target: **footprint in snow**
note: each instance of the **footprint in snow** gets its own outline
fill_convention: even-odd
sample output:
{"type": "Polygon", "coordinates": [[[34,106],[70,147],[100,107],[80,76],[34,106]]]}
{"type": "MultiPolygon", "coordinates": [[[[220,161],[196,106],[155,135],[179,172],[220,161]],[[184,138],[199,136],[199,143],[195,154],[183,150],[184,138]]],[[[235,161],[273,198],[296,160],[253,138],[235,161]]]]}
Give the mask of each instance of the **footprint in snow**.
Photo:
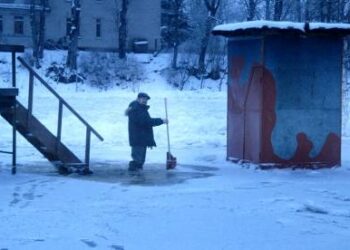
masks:
{"type": "Polygon", "coordinates": [[[124,250],[124,247],[123,246],[115,245],[111,245],[111,248],[115,250],[124,250]]]}
{"type": "Polygon", "coordinates": [[[17,203],[21,201],[19,198],[19,194],[16,192],[14,192],[13,195],[13,199],[10,203],[9,206],[13,206],[17,204],[17,203]]]}
{"type": "Polygon", "coordinates": [[[21,196],[25,199],[28,200],[34,200],[34,194],[32,193],[25,193],[21,196]]]}
{"type": "Polygon", "coordinates": [[[98,245],[93,241],[85,239],[82,239],[80,240],[88,246],[92,248],[94,248],[98,245]]]}

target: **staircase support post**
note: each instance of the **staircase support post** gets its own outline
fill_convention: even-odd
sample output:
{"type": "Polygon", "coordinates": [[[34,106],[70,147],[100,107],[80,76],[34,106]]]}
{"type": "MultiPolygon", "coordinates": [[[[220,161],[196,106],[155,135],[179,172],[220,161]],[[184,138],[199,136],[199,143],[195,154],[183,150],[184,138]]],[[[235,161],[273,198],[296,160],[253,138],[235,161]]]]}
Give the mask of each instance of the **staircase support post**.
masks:
{"type": "Polygon", "coordinates": [[[14,51],[11,52],[12,58],[12,87],[16,87],[16,52],[14,51]]]}
{"type": "Polygon", "coordinates": [[[58,117],[57,134],[56,149],[56,153],[58,153],[59,146],[61,142],[62,125],[62,120],[63,108],[63,104],[61,100],[59,102],[58,117]]]}
{"type": "MultiPolygon", "coordinates": [[[[16,121],[17,123],[16,114],[16,96],[15,99],[13,108],[12,113],[13,111],[13,123],[12,130],[13,128],[12,135],[13,139],[12,148],[12,174],[15,174],[16,172],[16,121]]],[[[16,88],[16,52],[14,51],[11,52],[12,62],[12,87],[16,88]]]]}
{"type": "Polygon", "coordinates": [[[86,143],[85,154],[85,158],[86,170],[89,170],[90,155],[90,151],[91,137],[91,129],[89,128],[87,128],[86,135],[86,143]]]}
{"type": "Polygon", "coordinates": [[[12,151],[12,174],[16,174],[16,143],[16,124],[17,120],[16,115],[17,117],[16,107],[16,103],[15,101],[13,108],[12,106],[13,118],[12,135],[13,136],[12,151]]]}
{"type": "Polygon", "coordinates": [[[32,116],[33,102],[33,98],[34,82],[34,76],[32,72],[30,72],[29,79],[29,87],[28,104],[28,108],[27,123],[27,127],[31,126],[30,125],[30,120],[32,116]]]}

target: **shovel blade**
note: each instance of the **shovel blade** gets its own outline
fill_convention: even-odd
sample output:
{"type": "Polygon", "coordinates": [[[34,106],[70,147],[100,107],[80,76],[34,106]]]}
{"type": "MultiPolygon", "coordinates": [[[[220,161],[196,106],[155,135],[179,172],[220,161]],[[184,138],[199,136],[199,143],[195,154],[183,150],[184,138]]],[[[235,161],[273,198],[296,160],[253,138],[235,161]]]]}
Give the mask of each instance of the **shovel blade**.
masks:
{"type": "Polygon", "coordinates": [[[169,169],[173,169],[175,168],[177,163],[176,160],[176,156],[175,158],[172,154],[171,156],[171,153],[167,152],[167,156],[166,167],[169,171],[169,169]]]}

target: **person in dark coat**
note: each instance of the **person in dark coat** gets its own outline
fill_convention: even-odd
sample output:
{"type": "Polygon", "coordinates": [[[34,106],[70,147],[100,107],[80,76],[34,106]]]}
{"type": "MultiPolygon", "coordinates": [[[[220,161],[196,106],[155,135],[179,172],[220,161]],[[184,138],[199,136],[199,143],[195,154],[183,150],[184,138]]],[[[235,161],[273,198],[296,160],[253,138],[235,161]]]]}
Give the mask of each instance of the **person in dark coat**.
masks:
{"type": "Polygon", "coordinates": [[[151,118],[151,117],[148,111],[149,107],[147,103],[150,98],[147,94],[142,92],[138,94],[137,99],[129,104],[129,106],[125,112],[129,119],[128,123],[129,141],[131,148],[131,153],[132,161],[129,162],[129,171],[133,171],[142,170],[145,162],[147,147],[155,147],[156,145],[154,138],[153,131],[153,127],[168,123],[167,119],[155,118],[151,118]]]}

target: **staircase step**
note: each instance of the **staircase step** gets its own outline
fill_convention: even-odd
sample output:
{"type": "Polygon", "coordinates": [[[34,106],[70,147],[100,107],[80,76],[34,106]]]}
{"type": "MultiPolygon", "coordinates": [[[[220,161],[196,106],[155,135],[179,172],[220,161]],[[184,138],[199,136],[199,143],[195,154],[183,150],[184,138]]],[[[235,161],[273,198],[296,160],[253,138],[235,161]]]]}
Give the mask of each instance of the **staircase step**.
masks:
{"type": "MultiPolygon", "coordinates": [[[[16,115],[12,111],[11,109],[5,112],[0,114],[7,122],[15,126],[17,131],[27,139],[36,149],[42,153],[44,157],[48,159],[51,163],[59,168],[65,168],[67,171],[71,169],[75,171],[87,169],[88,171],[88,166],[84,163],[68,148],[62,143],[57,143],[57,137],[44,126],[35,116],[31,115],[30,119],[28,121],[29,112],[24,106],[17,101],[16,106],[17,106],[16,115]],[[14,115],[16,116],[14,120],[14,115]]],[[[1,106],[1,111],[4,111],[1,106]]]]}
{"type": "Polygon", "coordinates": [[[64,165],[69,167],[73,167],[77,168],[81,167],[85,167],[88,165],[85,163],[65,163],[64,165]]]}
{"type": "Polygon", "coordinates": [[[85,167],[88,165],[85,163],[65,163],[61,161],[51,161],[52,164],[56,166],[71,167],[77,168],[81,167],[85,167]]]}

